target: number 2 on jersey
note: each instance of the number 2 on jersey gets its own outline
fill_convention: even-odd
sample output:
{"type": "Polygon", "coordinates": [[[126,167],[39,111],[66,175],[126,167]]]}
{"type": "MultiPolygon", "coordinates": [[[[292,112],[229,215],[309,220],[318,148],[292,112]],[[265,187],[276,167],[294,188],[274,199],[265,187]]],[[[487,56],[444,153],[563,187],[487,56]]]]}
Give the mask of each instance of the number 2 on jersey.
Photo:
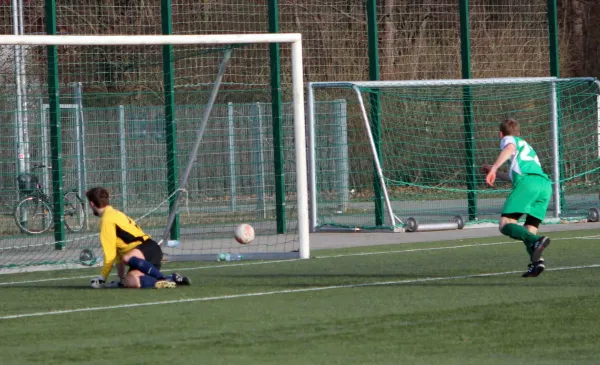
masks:
{"type": "Polygon", "coordinates": [[[531,151],[531,148],[528,143],[522,140],[521,140],[517,143],[519,144],[519,148],[523,148],[519,154],[519,158],[523,161],[534,161],[537,165],[541,166],[541,164],[537,155],[533,157],[529,155],[531,151]]]}

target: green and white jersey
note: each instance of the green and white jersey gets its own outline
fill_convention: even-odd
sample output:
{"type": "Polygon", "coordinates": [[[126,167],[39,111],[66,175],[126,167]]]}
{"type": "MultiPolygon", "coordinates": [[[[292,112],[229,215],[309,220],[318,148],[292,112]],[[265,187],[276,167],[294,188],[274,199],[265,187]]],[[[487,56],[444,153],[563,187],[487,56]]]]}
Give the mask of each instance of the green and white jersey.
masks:
{"type": "Polygon", "coordinates": [[[509,177],[515,186],[525,175],[537,175],[549,178],[544,172],[542,168],[538,157],[535,151],[526,141],[519,137],[511,136],[505,136],[500,143],[500,149],[502,150],[510,144],[515,144],[516,149],[510,159],[509,177]]]}

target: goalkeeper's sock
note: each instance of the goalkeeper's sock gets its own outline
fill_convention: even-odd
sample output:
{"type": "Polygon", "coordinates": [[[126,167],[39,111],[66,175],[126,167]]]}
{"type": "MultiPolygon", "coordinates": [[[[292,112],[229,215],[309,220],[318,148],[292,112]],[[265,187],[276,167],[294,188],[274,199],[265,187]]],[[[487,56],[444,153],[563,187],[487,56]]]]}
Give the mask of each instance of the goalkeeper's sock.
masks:
{"type": "Polygon", "coordinates": [[[155,278],[147,275],[144,275],[140,277],[140,282],[141,288],[154,288],[156,283],[159,280],[155,278]]]}
{"type": "Polygon", "coordinates": [[[501,230],[501,233],[514,239],[523,241],[526,247],[528,253],[531,254],[533,245],[540,237],[530,232],[524,227],[518,224],[511,223],[503,226],[501,230]]]}
{"type": "Polygon", "coordinates": [[[150,276],[156,279],[165,279],[165,276],[151,263],[145,260],[140,259],[136,257],[133,257],[129,259],[128,265],[133,269],[138,270],[145,274],[150,276]]]}

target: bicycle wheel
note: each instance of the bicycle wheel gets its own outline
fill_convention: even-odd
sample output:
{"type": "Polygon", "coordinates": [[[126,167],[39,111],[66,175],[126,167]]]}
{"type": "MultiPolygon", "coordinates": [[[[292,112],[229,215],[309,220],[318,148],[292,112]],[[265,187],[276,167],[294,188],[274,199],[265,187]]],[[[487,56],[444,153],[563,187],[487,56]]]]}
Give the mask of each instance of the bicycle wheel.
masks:
{"type": "Polygon", "coordinates": [[[64,195],[64,217],[65,225],[68,230],[72,232],[79,232],[84,228],[86,220],[86,215],[83,200],[78,196],[76,192],[69,192],[64,195]]]}
{"type": "Polygon", "coordinates": [[[37,197],[29,196],[19,202],[16,207],[14,212],[14,216],[17,226],[24,232],[30,234],[39,234],[48,230],[52,223],[52,209],[49,203],[37,197]]]}

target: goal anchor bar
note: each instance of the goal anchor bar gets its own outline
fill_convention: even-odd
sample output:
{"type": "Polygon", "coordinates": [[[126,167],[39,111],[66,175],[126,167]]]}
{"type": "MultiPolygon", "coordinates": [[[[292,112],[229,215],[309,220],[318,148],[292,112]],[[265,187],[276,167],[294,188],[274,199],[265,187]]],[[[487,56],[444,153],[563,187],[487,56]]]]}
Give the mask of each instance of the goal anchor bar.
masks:
{"type": "MultiPolygon", "coordinates": [[[[600,131],[600,81],[592,77],[570,78],[544,77],[535,77],[531,78],[500,78],[478,79],[434,80],[373,81],[307,82],[307,102],[309,138],[309,160],[311,213],[310,231],[315,232],[319,231],[318,194],[316,175],[316,164],[317,164],[315,131],[316,119],[316,101],[315,93],[316,89],[330,89],[334,88],[354,90],[356,92],[362,118],[364,121],[378,180],[382,186],[387,212],[393,227],[397,218],[392,210],[383,174],[381,162],[378,158],[376,149],[370,131],[370,124],[360,92],[361,88],[367,91],[394,88],[415,88],[460,86],[515,85],[532,84],[547,85],[550,89],[550,100],[551,138],[553,161],[552,169],[554,208],[554,217],[559,217],[561,213],[561,183],[559,166],[560,162],[559,149],[559,128],[558,95],[560,91],[559,84],[570,82],[586,83],[597,86],[596,97],[598,101],[597,112],[597,130],[600,131]]],[[[464,220],[455,218],[454,222],[423,224],[419,225],[414,218],[410,218],[404,223],[398,220],[407,232],[455,229],[462,229],[464,225],[464,220]]],[[[600,157],[600,137],[598,137],[597,148],[600,157]]],[[[336,230],[345,230],[340,227],[336,227],[336,230]]],[[[354,230],[360,230],[356,226],[354,230]]]]}

